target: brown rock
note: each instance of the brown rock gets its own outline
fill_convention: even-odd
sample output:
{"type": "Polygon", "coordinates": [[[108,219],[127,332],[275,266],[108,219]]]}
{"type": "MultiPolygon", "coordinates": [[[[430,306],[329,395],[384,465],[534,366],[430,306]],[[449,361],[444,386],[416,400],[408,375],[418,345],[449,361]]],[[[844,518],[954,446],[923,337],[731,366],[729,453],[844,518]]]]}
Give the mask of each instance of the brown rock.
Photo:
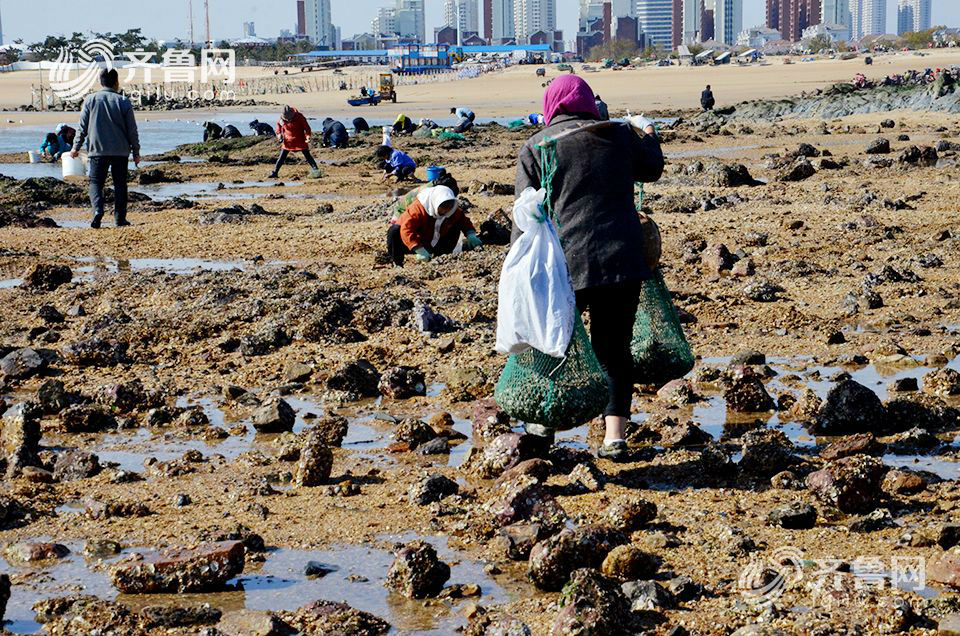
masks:
{"type": "Polygon", "coordinates": [[[869,455],[881,455],[885,449],[884,445],[877,441],[875,436],[871,433],[861,433],[859,434],[851,435],[838,439],[826,447],[820,454],[821,458],[830,461],[858,454],[869,455]]]}
{"type": "Polygon", "coordinates": [[[272,613],[268,611],[244,610],[227,613],[216,626],[218,630],[227,636],[285,636],[295,632],[292,628],[272,613]]]}
{"type": "Polygon", "coordinates": [[[177,548],[167,549],[147,556],[136,554],[118,563],[111,573],[112,584],[122,593],[133,594],[202,592],[222,589],[226,582],[243,572],[245,551],[242,541],[225,541],[203,544],[193,549],[177,548]]]}

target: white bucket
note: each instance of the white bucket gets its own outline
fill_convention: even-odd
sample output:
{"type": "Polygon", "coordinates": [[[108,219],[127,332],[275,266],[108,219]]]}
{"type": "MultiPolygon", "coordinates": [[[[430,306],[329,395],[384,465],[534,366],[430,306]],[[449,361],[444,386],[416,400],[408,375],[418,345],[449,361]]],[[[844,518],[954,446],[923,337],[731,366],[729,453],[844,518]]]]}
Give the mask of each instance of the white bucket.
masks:
{"type": "Polygon", "coordinates": [[[69,153],[65,153],[61,156],[62,168],[62,174],[63,178],[72,177],[80,177],[87,176],[84,169],[83,160],[79,157],[74,159],[69,153]]]}
{"type": "Polygon", "coordinates": [[[27,151],[29,163],[34,164],[40,162],[40,157],[38,152],[34,151],[27,151]]]}
{"type": "Polygon", "coordinates": [[[392,127],[388,126],[384,126],[382,130],[383,135],[382,140],[382,145],[392,147],[391,137],[392,131],[392,127]]]}

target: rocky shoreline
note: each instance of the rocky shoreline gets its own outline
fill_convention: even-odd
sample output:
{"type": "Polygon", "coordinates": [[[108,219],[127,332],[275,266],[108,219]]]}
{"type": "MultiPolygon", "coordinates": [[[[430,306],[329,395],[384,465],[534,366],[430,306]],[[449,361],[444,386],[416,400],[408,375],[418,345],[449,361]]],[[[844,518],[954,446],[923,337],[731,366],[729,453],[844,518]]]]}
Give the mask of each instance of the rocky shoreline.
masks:
{"type": "Polygon", "coordinates": [[[960,611],[957,490],[960,420],[960,297],[956,285],[960,230],[946,209],[955,196],[956,123],[924,114],[854,122],[689,119],[663,131],[670,160],[664,179],[644,187],[642,202],[665,236],[664,272],[698,362],[688,378],[636,391],[628,463],[615,464],[592,455],[602,430],[596,421],[561,435],[549,449],[523,432],[489,398],[505,360],[493,353],[497,279],[507,247],[515,154],[530,132],[483,126],[465,141],[397,140],[421,165],[445,165],[460,181],[464,203],[488,246],[477,251],[398,269],[384,265],[383,236],[402,190],[379,184],[370,157],[379,136],[357,137],[346,150],[315,149],[324,176],[311,180],[303,163],[290,163],[278,181],[264,181],[277,151],[271,139],[180,147],[134,177],[130,186],[153,191],[130,211],[133,228],[88,230],[82,185],[37,179],[0,180],[0,350],[3,470],[0,595],[19,631],[186,635],[464,633],[471,636],[609,634],[760,636],[844,633],[929,635],[946,632],[960,611]],[[892,576],[909,559],[924,559],[924,585],[892,576]],[[199,183],[211,188],[171,195],[199,183]]]}

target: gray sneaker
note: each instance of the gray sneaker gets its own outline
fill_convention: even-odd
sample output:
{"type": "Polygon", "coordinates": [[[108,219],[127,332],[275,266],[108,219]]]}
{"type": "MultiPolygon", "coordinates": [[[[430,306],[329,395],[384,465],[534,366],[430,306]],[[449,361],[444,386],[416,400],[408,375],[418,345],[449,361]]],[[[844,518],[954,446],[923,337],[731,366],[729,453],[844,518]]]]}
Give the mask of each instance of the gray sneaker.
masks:
{"type": "Polygon", "coordinates": [[[625,441],[620,440],[608,443],[603,443],[598,449],[597,453],[598,457],[608,459],[614,461],[621,461],[627,458],[629,451],[628,447],[625,441]]]}

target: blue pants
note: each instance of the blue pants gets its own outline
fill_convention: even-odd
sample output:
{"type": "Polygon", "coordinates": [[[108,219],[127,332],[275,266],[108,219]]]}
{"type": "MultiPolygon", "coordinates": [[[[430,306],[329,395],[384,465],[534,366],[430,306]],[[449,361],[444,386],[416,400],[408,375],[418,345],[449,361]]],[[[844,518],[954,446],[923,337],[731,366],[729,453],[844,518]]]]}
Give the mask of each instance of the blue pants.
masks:
{"type": "Polygon", "coordinates": [[[114,189],[114,213],[115,221],[118,225],[126,222],[128,199],[128,186],[127,182],[128,168],[128,156],[96,156],[89,158],[89,193],[95,222],[100,222],[104,214],[104,188],[108,171],[112,174],[114,189]]]}

